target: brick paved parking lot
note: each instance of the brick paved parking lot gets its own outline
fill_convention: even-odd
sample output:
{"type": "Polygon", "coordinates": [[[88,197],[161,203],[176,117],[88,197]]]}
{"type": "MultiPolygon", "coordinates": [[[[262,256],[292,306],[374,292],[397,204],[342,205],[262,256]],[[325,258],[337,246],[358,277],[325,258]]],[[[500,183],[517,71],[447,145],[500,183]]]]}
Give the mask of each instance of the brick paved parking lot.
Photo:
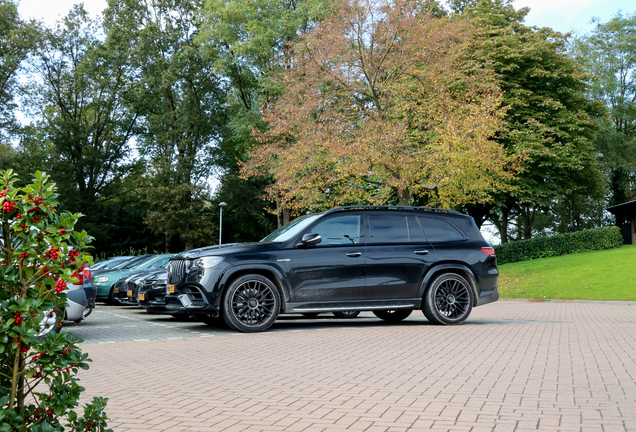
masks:
{"type": "Polygon", "coordinates": [[[65,328],[86,340],[82,346],[94,361],[89,371],[80,371],[81,384],[87,388],[85,400],[94,395],[109,397],[109,426],[116,431],[152,430],[157,431],[429,431],[636,431],[636,302],[536,302],[504,300],[475,309],[465,325],[451,327],[431,326],[418,311],[400,325],[388,325],[367,314],[353,320],[321,319],[280,319],[268,333],[242,335],[225,328],[149,315],[138,309],[101,306],[82,324],[65,328]]]}

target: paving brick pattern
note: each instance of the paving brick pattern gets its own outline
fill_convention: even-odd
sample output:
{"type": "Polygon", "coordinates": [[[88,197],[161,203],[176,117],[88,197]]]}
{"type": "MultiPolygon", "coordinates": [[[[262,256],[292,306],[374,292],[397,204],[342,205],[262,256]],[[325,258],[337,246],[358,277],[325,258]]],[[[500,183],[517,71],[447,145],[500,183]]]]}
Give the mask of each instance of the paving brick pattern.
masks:
{"type": "Polygon", "coordinates": [[[353,320],[279,320],[270,333],[240,335],[219,327],[205,327],[193,322],[177,322],[168,318],[153,318],[142,313],[121,308],[100,308],[85,323],[67,329],[85,338],[84,349],[94,361],[90,370],[80,373],[81,384],[87,388],[85,400],[98,394],[109,398],[109,425],[116,431],[392,431],[624,431],[636,431],[636,302],[536,302],[504,300],[475,309],[466,325],[447,327],[429,325],[418,311],[401,325],[389,325],[367,316],[353,320]]]}

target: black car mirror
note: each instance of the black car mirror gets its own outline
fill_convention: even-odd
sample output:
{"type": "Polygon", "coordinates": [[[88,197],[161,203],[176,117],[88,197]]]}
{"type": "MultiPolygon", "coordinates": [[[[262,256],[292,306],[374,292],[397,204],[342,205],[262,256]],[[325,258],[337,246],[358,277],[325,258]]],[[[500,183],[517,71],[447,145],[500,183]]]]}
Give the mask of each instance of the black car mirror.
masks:
{"type": "Polygon", "coordinates": [[[321,243],[322,239],[320,235],[321,234],[315,234],[309,233],[311,234],[306,234],[302,237],[301,241],[304,245],[308,246],[312,246],[321,243]]]}

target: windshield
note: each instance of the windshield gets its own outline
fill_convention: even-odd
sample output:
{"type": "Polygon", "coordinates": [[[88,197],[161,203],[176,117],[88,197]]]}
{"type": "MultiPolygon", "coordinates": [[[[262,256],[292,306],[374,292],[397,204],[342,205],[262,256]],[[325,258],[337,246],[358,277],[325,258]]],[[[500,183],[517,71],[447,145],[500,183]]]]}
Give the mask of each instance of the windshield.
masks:
{"type": "Polygon", "coordinates": [[[126,262],[126,264],[121,266],[116,266],[116,268],[121,269],[131,269],[135,267],[153,257],[152,255],[144,255],[146,256],[142,256],[138,257],[126,262]]]}
{"type": "Polygon", "coordinates": [[[119,267],[124,265],[131,257],[114,257],[98,263],[92,266],[90,270],[106,269],[110,269],[119,267]]]}
{"type": "Polygon", "coordinates": [[[119,269],[123,267],[128,263],[132,261],[134,258],[129,257],[121,260],[119,261],[121,262],[117,262],[111,266],[109,266],[109,269],[119,269]]]}
{"type": "Polygon", "coordinates": [[[273,232],[261,240],[260,242],[280,242],[288,240],[296,236],[320,216],[320,214],[311,214],[296,218],[291,222],[273,232]]]}

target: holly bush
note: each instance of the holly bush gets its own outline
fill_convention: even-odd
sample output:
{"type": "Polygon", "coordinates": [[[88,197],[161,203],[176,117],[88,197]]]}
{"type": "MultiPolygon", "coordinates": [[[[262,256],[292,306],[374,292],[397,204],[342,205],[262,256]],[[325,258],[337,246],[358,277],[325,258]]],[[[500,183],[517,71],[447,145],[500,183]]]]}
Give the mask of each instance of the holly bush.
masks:
{"type": "Polygon", "coordinates": [[[67,300],[65,292],[68,283],[78,283],[85,264],[92,262],[91,256],[84,251],[92,238],[85,232],[74,231],[75,224],[82,215],[56,211],[57,197],[55,186],[46,174],[37,171],[32,183],[18,188],[16,175],[10,170],[0,173],[0,427],[0,431],[105,431],[107,417],[103,412],[107,399],[96,398],[84,407],[83,417],[71,410],[78,405],[82,388],[75,377],[80,369],[88,369],[89,358],[77,345],[82,341],[67,333],[59,333],[67,300]]]}

